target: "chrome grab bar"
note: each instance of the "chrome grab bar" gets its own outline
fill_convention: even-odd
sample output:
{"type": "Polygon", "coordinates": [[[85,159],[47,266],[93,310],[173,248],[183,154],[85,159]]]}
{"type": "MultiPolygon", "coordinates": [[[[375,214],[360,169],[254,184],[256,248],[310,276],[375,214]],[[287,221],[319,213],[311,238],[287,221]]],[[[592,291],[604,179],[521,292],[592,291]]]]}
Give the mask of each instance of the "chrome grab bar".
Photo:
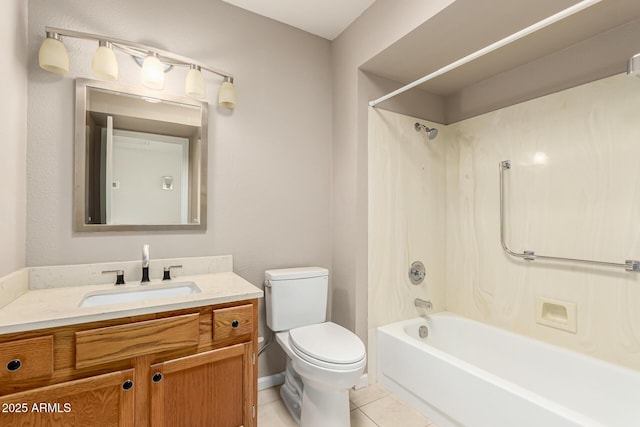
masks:
{"type": "Polygon", "coordinates": [[[541,255],[537,254],[533,251],[526,250],[521,253],[515,252],[508,247],[505,241],[504,186],[504,171],[511,169],[511,164],[510,160],[504,160],[499,163],[500,179],[500,239],[503,250],[509,255],[514,257],[521,258],[527,261],[542,260],[579,263],[607,267],[623,268],[627,271],[634,272],[640,272],[640,261],[636,260],[627,260],[623,263],[618,263],[581,259],[541,255]]]}

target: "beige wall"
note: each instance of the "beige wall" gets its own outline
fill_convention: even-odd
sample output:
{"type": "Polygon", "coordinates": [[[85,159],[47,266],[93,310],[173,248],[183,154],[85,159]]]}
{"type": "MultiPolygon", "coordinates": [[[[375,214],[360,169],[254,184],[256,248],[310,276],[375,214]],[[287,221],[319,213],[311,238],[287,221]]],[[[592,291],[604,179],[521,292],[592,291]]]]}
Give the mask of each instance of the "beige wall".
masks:
{"type": "MultiPolygon", "coordinates": [[[[29,184],[26,257],[28,266],[137,259],[141,243],[151,243],[152,258],[233,253],[236,273],[259,285],[265,268],[315,264],[332,268],[332,320],[354,329],[366,340],[367,330],[367,152],[366,143],[367,101],[386,92],[394,82],[360,74],[357,67],[452,2],[448,0],[433,2],[407,1],[401,8],[393,1],[379,0],[333,43],[216,1],[201,1],[187,13],[179,2],[158,7],[151,0],[133,2],[110,0],[97,6],[80,0],[66,1],[29,0],[29,184]],[[214,110],[210,120],[209,228],[206,233],[138,233],[90,235],[74,233],[71,227],[73,128],[73,79],[77,76],[90,77],[91,42],[65,40],[70,55],[72,72],[65,78],[48,74],[37,68],[37,51],[46,25],[104,34],[170,49],[234,73],[241,105],[233,114],[214,110]]],[[[424,101],[428,112],[441,111],[441,99],[417,92],[408,95],[396,106],[407,113],[424,101]],[[411,108],[403,107],[408,98],[411,108]]],[[[139,87],[137,66],[120,54],[121,84],[139,87]]],[[[167,77],[167,91],[181,95],[184,70],[173,70],[167,77]]],[[[219,81],[208,81],[208,100],[214,103],[219,81]]]]}
{"type": "Polygon", "coordinates": [[[532,250],[539,254],[617,262],[640,257],[640,229],[638,220],[640,211],[640,171],[638,167],[640,131],[636,115],[640,109],[640,80],[623,74],[476,117],[451,126],[447,157],[447,269],[446,302],[448,310],[491,324],[640,370],[640,275],[619,270],[535,261],[531,263],[504,255],[499,240],[499,183],[498,162],[511,159],[512,168],[505,176],[506,235],[508,245],[517,252],[532,250]],[[577,304],[577,334],[536,324],[536,297],[545,297],[577,304]],[[536,153],[544,153],[548,159],[547,164],[535,164],[536,153]]]}
{"type": "Polygon", "coordinates": [[[0,145],[2,152],[0,160],[0,243],[0,276],[18,270],[25,266],[25,243],[26,223],[25,219],[26,197],[27,101],[27,6],[23,0],[8,0],[3,3],[0,21],[0,38],[3,49],[3,58],[0,62],[0,79],[3,83],[3,94],[0,103],[0,145]]]}
{"type": "MultiPolygon", "coordinates": [[[[151,258],[164,258],[227,254],[234,255],[234,271],[261,288],[264,269],[310,265],[331,266],[331,97],[330,42],[215,0],[191,1],[189,9],[181,2],[134,1],[30,0],[29,5],[29,128],[27,239],[26,257],[28,266],[131,260],[139,259],[141,244],[150,243],[151,258]],[[44,25],[108,35],[171,50],[234,74],[239,100],[238,108],[232,113],[216,109],[217,92],[221,79],[207,75],[207,101],[211,104],[209,124],[208,230],[203,233],[119,233],[86,234],[72,232],[72,197],[74,114],[74,77],[91,77],[90,62],[96,43],[67,39],[65,43],[69,52],[71,72],[63,78],[40,70],[37,64],[37,51],[44,35],[44,25]]],[[[139,69],[131,58],[118,52],[122,84],[139,88],[139,69]]],[[[282,370],[282,353],[274,345],[261,360],[261,374],[282,370]]],[[[166,91],[182,95],[186,69],[175,69],[167,74],[166,91]]]]}

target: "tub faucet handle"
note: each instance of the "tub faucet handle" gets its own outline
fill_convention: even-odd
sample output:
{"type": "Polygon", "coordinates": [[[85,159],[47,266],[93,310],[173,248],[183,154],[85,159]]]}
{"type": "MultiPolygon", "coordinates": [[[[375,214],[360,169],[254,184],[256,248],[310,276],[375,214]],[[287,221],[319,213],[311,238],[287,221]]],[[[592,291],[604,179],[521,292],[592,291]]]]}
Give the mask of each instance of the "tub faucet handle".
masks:
{"type": "Polygon", "coordinates": [[[416,261],[411,264],[409,271],[409,279],[413,285],[417,285],[421,284],[424,280],[426,276],[426,271],[425,267],[423,263],[419,261],[416,261]]]}

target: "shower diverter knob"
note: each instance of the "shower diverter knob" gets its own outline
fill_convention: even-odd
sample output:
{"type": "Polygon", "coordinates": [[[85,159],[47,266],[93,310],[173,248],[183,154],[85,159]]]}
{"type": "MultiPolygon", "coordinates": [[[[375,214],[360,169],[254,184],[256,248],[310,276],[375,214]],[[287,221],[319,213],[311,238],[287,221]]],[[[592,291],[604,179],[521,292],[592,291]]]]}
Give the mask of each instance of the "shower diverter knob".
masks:
{"type": "Polygon", "coordinates": [[[426,276],[426,270],[424,264],[419,261],[414,261],[411,265],[409,272],[409,278],[412,284],[417,285],[423,282],[423,281],[426,276]]]}

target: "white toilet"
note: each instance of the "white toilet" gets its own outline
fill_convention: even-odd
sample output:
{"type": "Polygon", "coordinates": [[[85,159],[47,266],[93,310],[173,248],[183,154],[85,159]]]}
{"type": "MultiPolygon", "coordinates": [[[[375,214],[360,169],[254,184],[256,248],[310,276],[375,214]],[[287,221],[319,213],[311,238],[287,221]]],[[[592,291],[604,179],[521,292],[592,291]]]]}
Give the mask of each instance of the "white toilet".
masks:
{"type": "Polygon", "coordinates": [[[301,267],[265,271],[265,292],[267,324],[276,334],[276,339],[288,357],[285,383],[281,389],[281,395],[286,406],[302,427],[350,427],[349,395],[347,390],[357,383],[365,368],[366,356],[364,344],[354,333],[332,322],[326,322],[328,279],[328,270],[320,267],[301,267]]]}

